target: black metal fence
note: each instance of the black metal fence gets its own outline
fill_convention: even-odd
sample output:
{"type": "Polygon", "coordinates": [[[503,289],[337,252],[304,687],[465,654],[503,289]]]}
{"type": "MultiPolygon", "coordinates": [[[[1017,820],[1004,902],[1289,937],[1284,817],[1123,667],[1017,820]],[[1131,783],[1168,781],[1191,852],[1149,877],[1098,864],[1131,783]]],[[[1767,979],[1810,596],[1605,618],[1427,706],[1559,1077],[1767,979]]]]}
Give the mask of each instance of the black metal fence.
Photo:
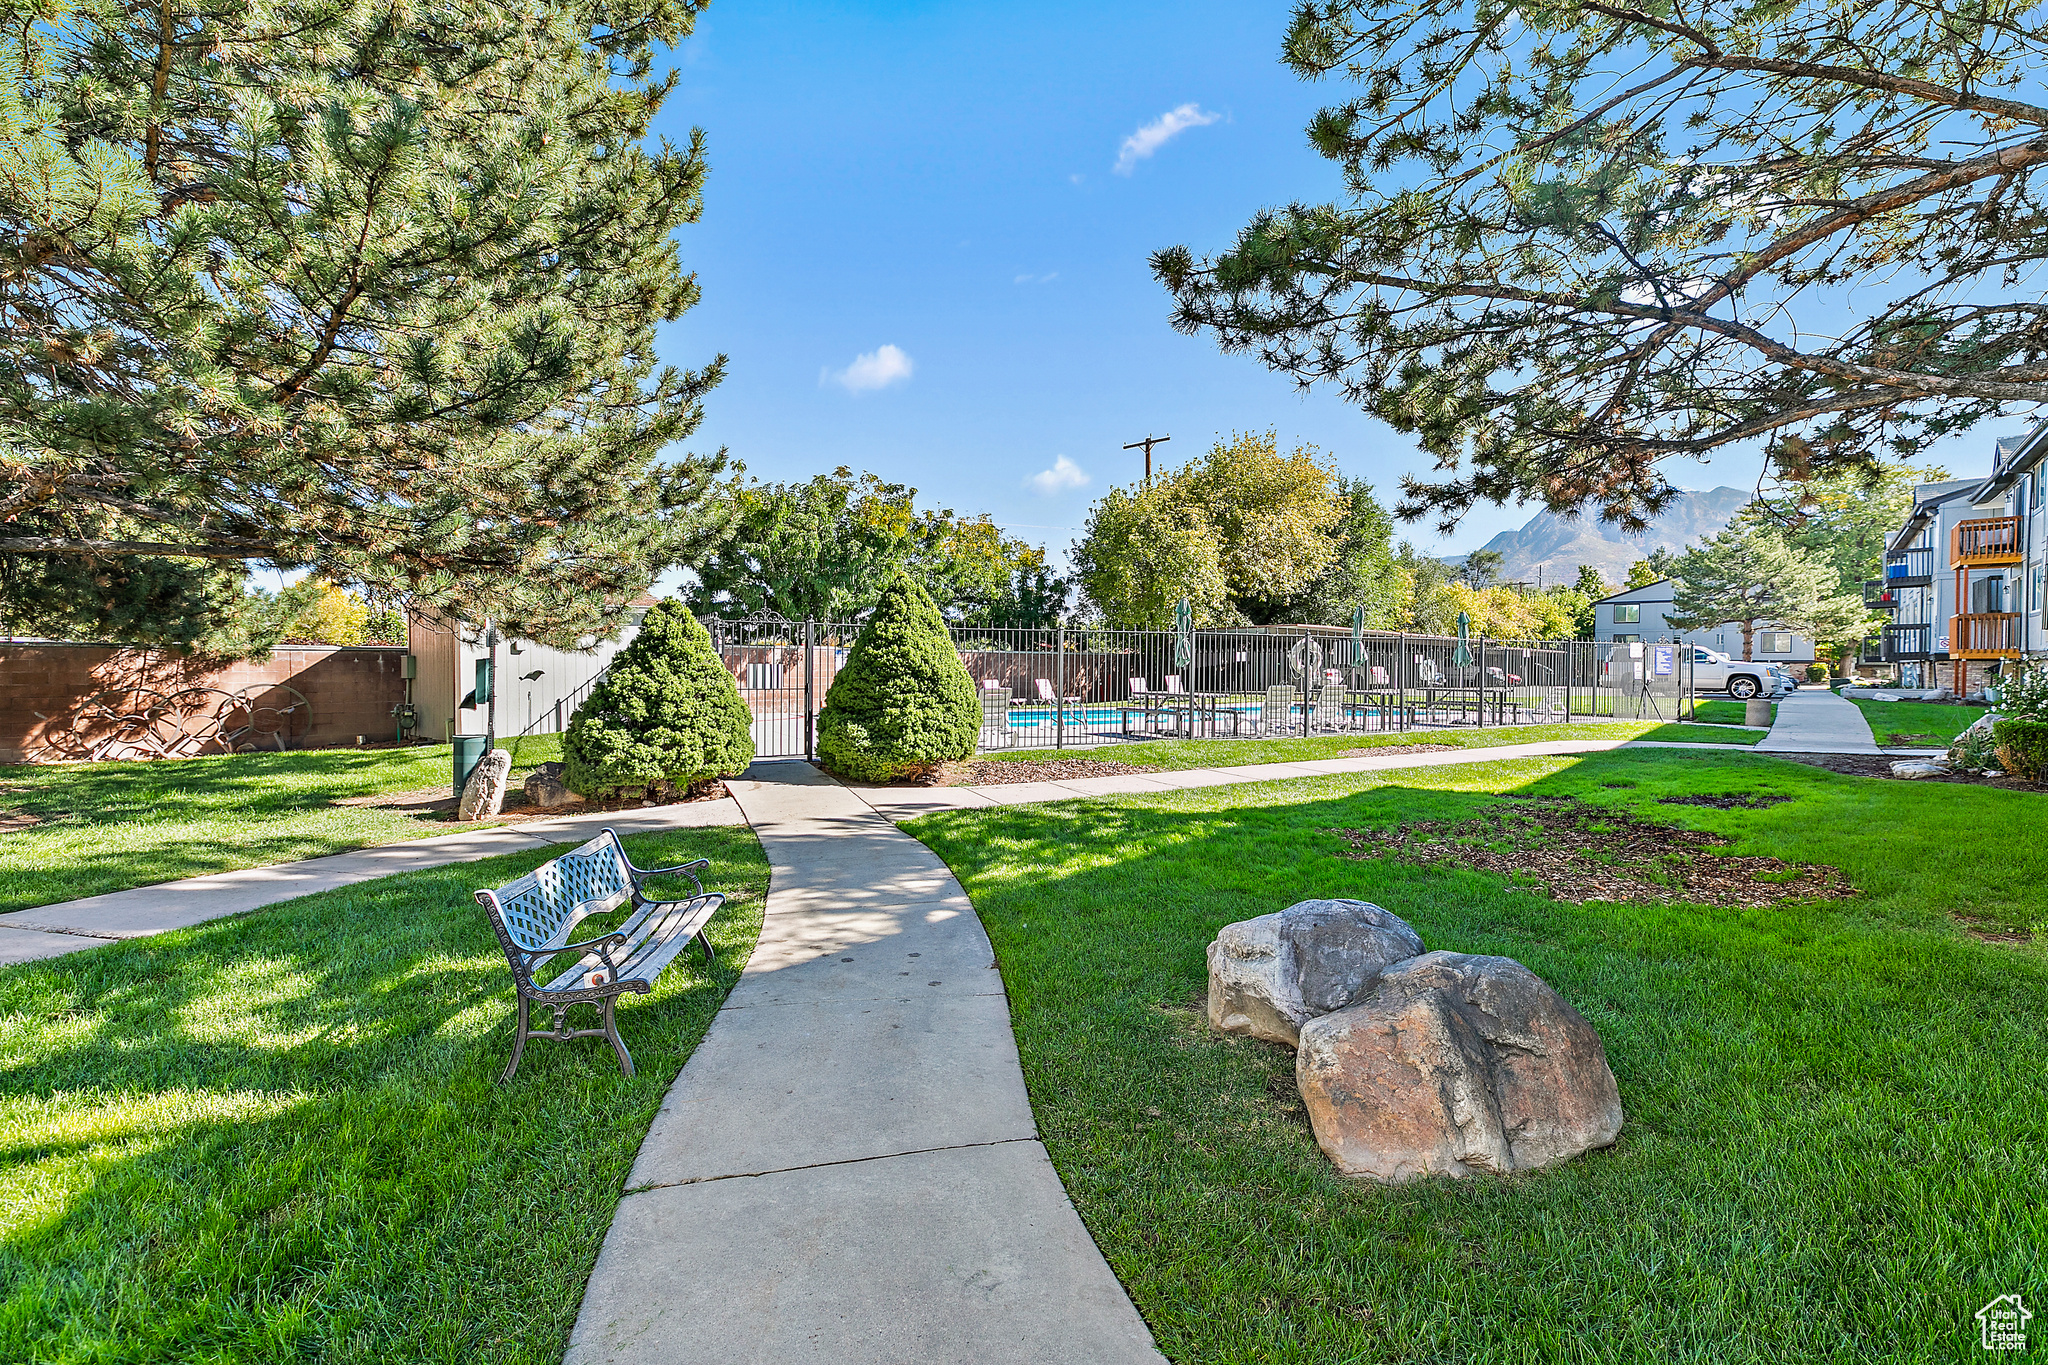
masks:
{"type": "MultiPolygon", "coordinates": [[[[1231,738],[1551,723],[1598,719],[1681,720],[1693,714],[1692,649],[1673,643],[1517,642],[1312,627],[1170,631],[953,629],[954,645],[983,698],[982,750],[1088,747],[1170,736],[1231,738]]],[[[763,757],[813,757],[817,714],[861,627],[856,623],[713,620],[704,622],[751,710],[756,751],[763,757]]]]}

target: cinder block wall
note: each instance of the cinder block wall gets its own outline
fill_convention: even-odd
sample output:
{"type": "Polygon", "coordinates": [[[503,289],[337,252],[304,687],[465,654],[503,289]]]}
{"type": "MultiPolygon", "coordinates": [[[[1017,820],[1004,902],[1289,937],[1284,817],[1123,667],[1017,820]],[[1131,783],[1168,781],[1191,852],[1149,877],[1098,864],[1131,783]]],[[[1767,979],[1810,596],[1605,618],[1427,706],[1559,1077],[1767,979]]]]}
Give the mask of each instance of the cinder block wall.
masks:
{"type": "MultiPolygon", "coordinates": [[[[278,647],[267,661],[237,661],[220,667],[154,651],[104,645],[0,643],[0,762],[62,761],[100,745],[124,756],[145,756],[155,747],[167,748],[181,728],[197,730],[235,694],[247,695],[255,711],[252,741],[262,748],[309,748],[351,744],[359,733],[372,741],[394,737],[392,706],[405,699],[404,648],[278,647]]],[[[199,752],[199,745],[185,744],[174,752],[199,752]]]]}

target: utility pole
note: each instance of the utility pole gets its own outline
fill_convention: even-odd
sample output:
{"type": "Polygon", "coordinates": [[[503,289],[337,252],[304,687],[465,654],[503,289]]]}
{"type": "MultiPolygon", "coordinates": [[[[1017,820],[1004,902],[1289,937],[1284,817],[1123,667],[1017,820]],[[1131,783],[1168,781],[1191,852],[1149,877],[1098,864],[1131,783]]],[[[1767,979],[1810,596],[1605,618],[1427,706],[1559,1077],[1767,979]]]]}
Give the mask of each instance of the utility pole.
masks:
{"type": "Polygon", "coordinates": [[[1128,444],[1122,448],[1126,450],[1143,448],[1145,461],[1144,482],[1148,488],[1152,472],[1152,449],[1154,445],[1170,441],[1170,435],[1154,437],[1149,435],[1141,441],[1128,444]]]}

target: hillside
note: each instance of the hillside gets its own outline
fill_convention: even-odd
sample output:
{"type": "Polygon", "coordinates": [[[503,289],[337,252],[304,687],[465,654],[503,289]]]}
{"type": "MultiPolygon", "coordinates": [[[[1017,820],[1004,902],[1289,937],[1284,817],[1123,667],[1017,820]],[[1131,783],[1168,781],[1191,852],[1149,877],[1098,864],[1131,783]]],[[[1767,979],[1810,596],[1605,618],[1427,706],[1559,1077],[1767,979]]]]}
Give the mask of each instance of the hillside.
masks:
{"type": "Polygon", "coordinates": [[[1611,582],[1620,583],[1631,564],[1659,548],[1681,550],[1725,528],[1729,520],[1753,495],[1747,491],[1728,486],[1706,491],[1681,493],[1642,536],[1630,536],[1590,515],[1571,520],[1547,511],[1539,513],[1519,530],[1498,533],[1481,548],[1502,554],[1502,580],[1535,582],[1540,577],[1545,584],[1573,581],[1580,564],[1592,564],[1611,582]]]}

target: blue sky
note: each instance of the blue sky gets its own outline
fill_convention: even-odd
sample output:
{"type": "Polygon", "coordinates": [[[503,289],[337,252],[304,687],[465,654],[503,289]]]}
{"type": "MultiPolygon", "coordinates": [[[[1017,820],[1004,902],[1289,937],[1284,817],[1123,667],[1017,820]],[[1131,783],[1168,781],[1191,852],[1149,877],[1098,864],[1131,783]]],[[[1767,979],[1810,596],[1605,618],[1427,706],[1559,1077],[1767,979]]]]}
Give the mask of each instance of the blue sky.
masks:
{"type": "MultiPolygon", "coordinates": [[[[710,168],[703,223],[681,234],[684,263],[699,275],[704,301],[662,335],[664,357],[691,366],[722,350],[731,363],[692,447],[728,446],[756,478],[792,481],[842,464],[919,487],[924,501],[992,515],[1018,534],[1063,553],[1096,496],[1137,476],[1139,455],[1119,448],[1149,433],[1173,435],[1159,457],[1183,461],[1229,431],[1277,429],[1283,443],[1310,441],[1392,497],[1399,474],[1427,467],[1411,442],[1328,394],[1301,395],[1289,379],[1167,326],[1168,300],[1145,263],[1153,249],[1184,242],[1203,253],[1223,246],[1260,205],[1330,198],[1336,169],[1307,149],[1303,127],[1333,89],[1300,82],[1276,60],[1286,3],[1066,4],[850,4],[717,0],[677,56],[682,78],[658,128],[679,139],[694,124],[707,130],[710,168]]],[[[1446,542],[1418,523],[1404,533],[1433,553],[1460,552],[1528,519],[1533,509],[1483,509],[1446,542]]],[[[1751,486],[1759,469],[1753,455],[1673,468],[1681,487],[1751,486]]],[[[1989,436],[1968,442],[1951,464],[1973,473],[1989,436]]]]}

